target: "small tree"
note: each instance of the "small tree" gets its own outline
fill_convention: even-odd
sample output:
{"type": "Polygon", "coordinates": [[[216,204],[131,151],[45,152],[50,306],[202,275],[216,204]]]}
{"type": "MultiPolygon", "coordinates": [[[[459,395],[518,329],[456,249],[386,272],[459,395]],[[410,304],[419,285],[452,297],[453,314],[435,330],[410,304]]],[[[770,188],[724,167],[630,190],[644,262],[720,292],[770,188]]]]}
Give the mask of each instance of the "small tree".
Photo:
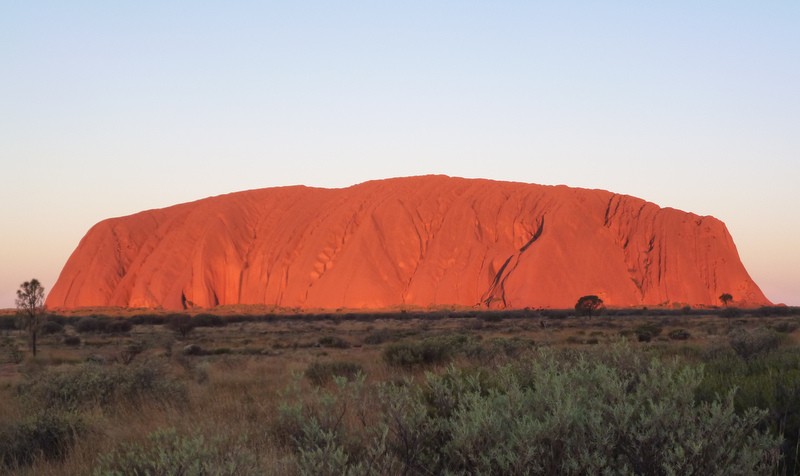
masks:
{"type": "Polygon", "coordinates": [[[603,302],[598,296],[594,295],[587,295],[579,298],[575,306],[576,315],[581,316],[591,316],[593,312],[601,308],[603,304],[603,302]]]}
{"type": "Polygon", "coordinates": [[[728,293],[724,293],[719,296],[719,300],[722,302],[725,307],[728,307],[728,303],[732,301],[733,300],[733,296],[728,293]]]}
{"type": "Polygon", "coordinates": [[[166,327],[168,328],[185,339],[194,328],[195,324],[190,317],[190,316],[182,314],[169,315],[166,321],[166,327]]]}
{"type": "Polygon", "coordinates": [[[18,312],[18,324],[20,328],[28,333],[30,349],[34,357],[36,356],[37,344],[37,336],[40,331],[44,321],[44,289],[36,278],[21,284],[17,292],[16,304],[18,312]]]}

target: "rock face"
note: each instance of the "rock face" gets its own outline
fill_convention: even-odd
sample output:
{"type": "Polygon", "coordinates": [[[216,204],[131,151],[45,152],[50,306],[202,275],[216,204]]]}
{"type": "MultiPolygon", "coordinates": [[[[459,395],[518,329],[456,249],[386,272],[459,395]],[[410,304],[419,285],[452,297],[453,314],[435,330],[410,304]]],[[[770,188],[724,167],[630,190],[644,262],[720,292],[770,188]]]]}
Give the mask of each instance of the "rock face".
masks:
{"type": "Polygon", "coordinates": [[[750,306],[770,304],[744,268],[725,225],[714,217],[703,217],[605,191],[433,176],[372,181],[343,189],[322,189],[299,186],[244,191],[100,222],[87,233],[64,267],[46,302],[50,308],[110,306],[178,309],[236,304],[261,304],[310,309],[420,307],[447,305],[505,308],[541,307],[570,308],[581,295],[596,294],[609,306],[718,305],[720,293],[732,293],[735,305],[750,306]]]}

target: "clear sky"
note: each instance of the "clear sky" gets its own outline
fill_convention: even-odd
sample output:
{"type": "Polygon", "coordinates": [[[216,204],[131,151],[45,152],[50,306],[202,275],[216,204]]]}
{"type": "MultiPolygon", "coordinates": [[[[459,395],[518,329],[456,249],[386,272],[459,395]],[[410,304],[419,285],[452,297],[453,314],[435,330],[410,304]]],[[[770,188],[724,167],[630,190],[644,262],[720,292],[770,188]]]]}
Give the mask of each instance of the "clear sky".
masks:
{"type": "Polygon", "coordinates": [[[0,2],[0,308],[11,307],[19,283],[36,276],[49,291],[68,257],[88,228],[102,219],[239,190],[293,184],[340,187],[371,179],[432,173],[606,189],[723,220],[731,231],[746,268],[771,300],[800,306],[800,2],[795,0],[630,2],[528,1],[252,1],[9,1],[0,2]]]}

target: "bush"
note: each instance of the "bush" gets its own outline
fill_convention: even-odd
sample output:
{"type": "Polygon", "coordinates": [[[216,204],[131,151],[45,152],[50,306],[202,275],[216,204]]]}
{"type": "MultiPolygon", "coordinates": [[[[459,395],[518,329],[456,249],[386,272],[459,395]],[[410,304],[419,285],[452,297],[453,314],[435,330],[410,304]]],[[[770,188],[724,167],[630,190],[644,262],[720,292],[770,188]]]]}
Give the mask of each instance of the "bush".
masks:
{"type": "Polygon", "coordinates": [[[68,346],[78,346],[81,344],[81,340],[79,336],[65,336],[63,339],[63,343],[68,346]]]}
{"type": "Polygon", "coordinates": [[[93,317],[84,317],[79,320],[75,326],[75,330],[80,333],[93,333],[98,332],[101,327],[102,327],[101,320],[93,317]]]}
{"type": "Polygon", "coordinates": [[[0,330],[16,330],[16,316],[0,316],[0,330]]]}
{"type": "Polygon", "coordinates": [[[447,337],[433,337],[424,339],[420,341],[393,343],[386,347],[383,352],[383,358],[387,365],[408,368],[417,366],[437,364],[445,362],[464,349],[469,341],[469,337],[462,335],[447,337]]]}
{"type": "Polygon", "coordinates": [[[105,325],[101,332],[116,334],[120,334],[129,332],[133,329],[133,324],[129,320],[122,318],[116,318],[105,321],[105,325]]]}
{"type": "Polygon", "coordinates": [[[673,340],[685,340],[689,339],[691,335],[690,334],[687,330],[683,329],[676,329],[669,332],[669,338],[673,340]]]}
{"type": "Polygon", "coordinates": [[[138,315],[134,315],[128,319],[133,325],[163,325],[165,322],[165,316],[153,314],[142,314],[138,315]]]}
{"type": "Polygon", "coordinates": [[[387,342],[394,342],[404,338],[407,334],[406,332],[386,329],[380,329],[367,335],[364,339],[364,344],[377,345],[387,342]]]}
{"type": "Polygon", "coordinates": [[[194,327],[222,327],[226,325],[226,321],[219,316],[211,314],[199,314],[191,318],[191,321],[194,327]]]}
{"type": "Polygon", "coordinates": [[[350,347],[350,343],[342,338],[335,336],[322,336],[318,341],[319,345],[323,347],[327,347],[345,349],[350,347]]]}
{"type": "Polygon", "coordinates": [[[579,298],[575,305],[575,312],[577,316],[586,316],[590,317],[596,311],[602,310],[603,306],[603,301],[597,295],[587,295],[579,298]]]}
{"type": "Polygon", "coordinates": [[[720,311],[719,316],[725,318],[734,318],[741,317],[743,312],[739,309],[735,307],[728,307],[720,311]]]}
{"type": "Polygon", "coordinates": [[[778,441],[758,430],[765,413],[751,409],[737,415],[731,396],[696,403],[694,393],[703,376],[702,368],[645,360],[626,347],[615,347],[609,352],[565,352],[562,356],[545,351],[527,360],[493,369],[462,370],[450,365],[442,374],[428,373],[419,385],[410,380],[379,386],[377,392],[342,382],[336,392],[317,392],[306,403],[295,397],[281,407],[281,428],[289,434],[301,474],[419,474],[646,474],[770,474],[778,441]],[[378,405],[377,410],[362,413],[364,400],[378,405]]]}
{"type": "Polygon", "coordinates": [[[94,472],[95,475],[113,476],[134,475],[183,475],[187,476],[220,475],[263,474],[263,469],[259,468],[256,456],[246,448],[239,445],[231,452],[221,440],[208,441],[201,435],[180,435],[172,428],[150,433],[146,442],[125,445],[100,458],[94,472]]]}
{"type": "Polygon", "coordinates": [[[76,331],[80,333],[105,333],[118,334],[130,332],[133,326],[131,322],[123,318],[116,318],[112,319],[105,317],[96,317],[88,316],[80,319],[74,326],[76,331]]]}
{"type": "Polygon", "coordinates": [[[65,330],[62,325],[56,322],[52,321],[45,321],[40,329],[41,335],[57,334],[61,333],[65,330]]]}
{"type": "Polygon", "coordinates": [[[482,343],[465,347],[465,354],[471,359],[473,359],[483,364],[488,364],[496,360],[501,360],[504,358],[518,358],[525,352],[534,348],[534,341],[520,338],[494,338],[482,343]]]}
{"type": "Polygon", "coordinates": [[[699,401],[712,401],[718,395],[726,394],[735,388],[734,403],[737,413],[742,414],[752,408],[760,408],[768,411],[766,425],[774,436],[783,436],[781,468],[777,474],[800,474],[800,456],[797,452],[800,435],[800,349],[796,348],[778,349],[772,352],[755,354],[748,359],[742,359],[731,352],[714,354],[705,364],[705,373],[703,381],[695,392],[699,401]]]}
{"type": "Polygon", "coordinates": [[[165,368],[150,362],[145,362],[139,365],[123,366],[100,366],[90,363],[83,364],[67,371],[48,370],[36,375],[29,381],[25,382],[18,387],[19,395],[33,405],[40,408],[70,410],[94,407],[109,407],[120,401],[137,402],[143,400],[156,401],[167,404],[186,401],[186,390],[183,384],[167,375],[165,368]]]}
{"type": "Polygon", "coordinates": [[[769,328],[775,331],[780,333],[789,334],[795,331],[798,327],[798,323],[794,321],[783,321],[781,322],[777,322],[769,326],[769,328]]]}
{"type": "Polygon", "coordinates": [[[342,377],[348,380],[353,380],[357,374],[364,372],[362,366],[356,363],[343,361],[335,361],[331,362],[314,362],[305,370],[305,376],[315,385],[320,386],[332,381],[334,377],[342,377]]]}
{"type": "Polygon", "coordinates": [[[23,353],[18,348],[15,340],[7,336],[2,336],[0,339],[0,363],[11,363],[18,364],[22,362],[24,358],[23,353]]]}
{"type": "Polygon", "coordinates": [[[0,425],[0,468],[12,468],[29,465],[38,458],[51,459],[59,459],[64,457],[75,440],[84,430],[84,423],[74,414],[59,414],[52,412],[41,412],[33,415],[17,423],[0,425]]]}
{"type": "Polygon", "coordinates": [[[742,329],[735,329],[729,336],[729,343],[731,347],[742,358],[747,359],[777,349],[781,341],[781,336],[774,331],[763,327],[749,331],[742,329]]]}
{"type": "Polygon", "coordinates": [[[194,344],[190,344],[185,346],[182,350],[182,354],[192,356],[204,355],[205,351],[198,345],[194,344]]]}
{"type": "Polygon", "coordinates": [[[190,317],[184,314],[174,314],[167,317],[165,322],[165,326],[177,334],[184,338],[193,330],[195,326],[190,317]]]}

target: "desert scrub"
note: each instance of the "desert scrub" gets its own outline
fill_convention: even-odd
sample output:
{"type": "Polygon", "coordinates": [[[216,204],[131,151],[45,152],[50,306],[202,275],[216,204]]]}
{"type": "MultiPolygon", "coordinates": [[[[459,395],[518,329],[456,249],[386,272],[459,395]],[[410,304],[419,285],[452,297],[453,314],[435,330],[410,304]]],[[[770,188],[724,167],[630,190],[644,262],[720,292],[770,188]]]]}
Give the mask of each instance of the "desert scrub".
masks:
{"type": "Polygon", "coordinates": [[[67,410],[74,410],[98,406],[107,407],[121,401],[157,401],[166,404],[184,402],[187,397],[185,385],[169,376],[164,367],[153,362],[143,362],[126,366],[106,366],[87,363],[76,368],[63,371],[49,369],[33,376],[18,387],[18,396],[32,405],[41,408],[51,408],[67,410]]]}
{"type": "Polygon", "coordinates": [[[535,348],[535,344],[533,340],[514,337],[514,338],[501,338],[494,338],[467,346],[464,352],[466,356],[475,362],[481,364],[488,364],[494,361],[498,361],[510,358],[518,358],[526,352],[535,348]]]}
{"type": "Polygon", "coordinates": [[[378,329],[365,336],[363,342],[370,345],[378,345],[387,342],[395,342],[407,336],[408,332],[396,330],[384,329],[378,329]]]}
{"type": "Polygon", "coordinates": [[[783,338],[780,334],[771,329],[762,327],[748,331],[748,330],[739,328],[734,330],[729,335],[729,343],[731,347],[741,358],[748,359],[769,352],[778,348],[783,338]]]}
{"type": "Polygon", "coordinates": [[[335,376],[342,377],[352,381],[358,373],[363,373],[363,369],[361,365],[353,362],[341,361],[333,361],[329,362],[314,362],[305,370],[305,377],[309,379],[314,385],[320,386],[332,381],[335,376]]]}
{"type": "Polygon", "coordinates": [[[407,380],[381,384],[374,390],[338,379],[337,391],[317,391],[309,402],[292,399],[282,407],[284,429],[291,430],[291,441],[301,474],[369,474],[370,468],[380,468],[379,474],[643,474],[768,474],[774,467],[778,440],[758,430],[766,413],[753,408],[736,413],[732,392],[708,401],[696,401],[695,392],[703,378],[702,368],[644,358],[622,344],[608,351],[537,352],[534,356],[503,366],[462,369],[450,364],[442,373],[427,373],[422,381],[407,380]],[[373,405],[366,413],[358,402],[366,401],[373,405]]]}
{"type": "Polygon", "coordinates": [[[75,330],[80,334],[89,333],[120,334],[128,333],[132,330],[133,324],[128,320],[124,318],[110,318],[102,316],[96,317],[88,316],[80,319],[74,326],[75,330]]]}
{"type": "Polygon", "coordinates": [[[323,337],[319,338],[318,343],[321,347],[337,348],[342,349],[346,349],[350,347],[350,343],[344,339],[337,336],[328,335],[323,337]]]}
{"type": "Polygon", "coordinates": [[[255,455],[246,445],[239,444],[232,448],[221,440],[207,440],[201,435],[180,435],[172,428],[157,431],[149,435],[146,441],[123,445],[98,460],[94,472],[96,476],[117,476],[136,475],[231,476],[247,474],[264,474],[255,455]]]}
{"type": "Polygon", "coordinates": [[[35,459],[59,459],[65,456],[74,442],[85,430],[85,426],[81,418],[72,413],[59,413],[52,411],[41,411],[28,416],[18,422],[8,423],[0,423],[0,471],[4,468],[11,469],[32,464],[35,459]]]}
{"type": "Polygon", "coordinates": [[[634,333],[636,334],[637,338],[640,342],[650,342],[654,338],[661,334],[662,328],[654,323],[646,323],[638,326],[634,329],[634,333]]]}
{"type": "Polygon", "coordinates": [[[430,337],[417,341],[407,341],[390,344],[384,350],[382,354],[384,361],[391,366],[409,368],[443,363],[451,359],[457,354],[462,352],[472,344],[472,339],[464,334],[459,335],[430,337]]]}
{"type": "Polygon", "coordinates": [[[689,332],[687,330],[683,329],[676,329],[669,332],[669,338],[673,340],[686,340],[690,338],[691,336],[689,332]]]}
{"type": "Polygon", "coordinates": [[[703,381],[696,391],[697,398],[702,401],[711,401],[718,395],[737,389],[733,401],[737,412],[741,414],[752,408],[758,408],[767,411],[766,423],[773,435],[784,438],[781,448],[782,456],[780,474],[798,474],[800,470],[800,457],[797,453],[798,441],[800,434],[800,349],[794,347],[778,349],[772,352],[749,355],[745,358],[733,353],[719,353],[705,364],[705,373],[703,381]]]}

